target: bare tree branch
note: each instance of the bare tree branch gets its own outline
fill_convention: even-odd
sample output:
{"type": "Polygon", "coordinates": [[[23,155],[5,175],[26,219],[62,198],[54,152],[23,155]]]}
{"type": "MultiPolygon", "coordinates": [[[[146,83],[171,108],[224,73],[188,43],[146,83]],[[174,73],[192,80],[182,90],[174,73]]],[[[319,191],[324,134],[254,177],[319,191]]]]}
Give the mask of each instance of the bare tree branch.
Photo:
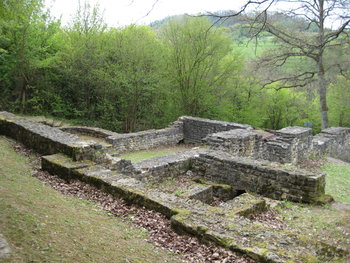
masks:
{"type": "Polygon", "coordinates": [[[316,72],[304,72],[300,74],[299,75],[287,77],[283,77],[268,81],[262,85],[262,88],[265,88],[270,85],[275,83],[279,83],[279,87],[275,88],[276,90],[280,90],[286,88],[291,88],[304,87],[315,81],[314,76],[318,73],[316,72]]]}

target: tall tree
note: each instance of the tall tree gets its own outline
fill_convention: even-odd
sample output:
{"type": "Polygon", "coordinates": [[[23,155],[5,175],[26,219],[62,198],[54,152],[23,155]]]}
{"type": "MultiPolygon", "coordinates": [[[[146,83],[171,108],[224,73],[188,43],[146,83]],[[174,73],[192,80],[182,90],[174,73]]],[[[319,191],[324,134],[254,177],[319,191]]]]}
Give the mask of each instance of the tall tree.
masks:
{"type": "Polygon", "coordinates": [[[119,116],[119,119],[123,124],[120,129],[127,132],[148,128],[155,123],[154,108],[157,103],[157,98],[162,89],[160,85],[161,71],[161,61],[163,58],[163,48],[161,44],[157,39],[155,34],[148,26],[138,26],[132,25],[116,31],[112,30],[109,34],[109,48],[108,52],[109,64],[107,72],[111,77],[112,82],[108,90],[105,90],[106,94],[114,94],[115,100],[112,102],[119,116]]]}
{"type": "Polygon", "coordinates": [[[75,105],[75,118],[80,117],[91,119],[96,119],[96,107],[98,99],[97,95],[99,88],[105,84],[104,74],[102,70],[104,67],[104,39],[103,35],[106,28],[100,11],[98,6],[90,6],[87,1],[81,5],[79,1],[79,6],[70,26],[65,32],[66,42],[62,54],[61,67],[64,78],[68,80],[66,90],[71,95],[65,99],[70,100],[72,105],[75,105]]]}
{"type": "MultiPolygon", "coordinates": [[[[35,85],[39,75],[42,73],[43,62],[49,55],[50,44],[48,39],[55,33],[51,26],[52,22],[47,14],[42,11],[43,5],[43,0],[10,0],[1,2],[0,21],[1,27],[0,44],[0,62],[1,82],[0,87],[4,93],[8,95],[7,100],[12,101],[12,96],[14,96],[19,105],[21,112],[25,112],[28,99],[31,97],[31,88],[35,85]]],[[[55,27],[57,28],[57,22],[55,27]]]]}
{"type": "Polygon", "coordinates": [[[237,55],[232,51],[231,40],[220,28],[212,27],[209,21],[205,18],[200,18],[180,17],[170,21],[162,28],[162,38],[169,51],[168,62],[168,77],[173,90],[173,96],[178,100],[177,104],[181,105],[180,114],[187,114],[197,116],[205,116],[211,109],[222,90],[227,85],[227,81],[239,67],[241,63],[237,55]]]}
{"type": "Polygon", "coordinates": [[[234,16],[241,15],[251,7],[257,5],[263,11],[257,12],[255,16],[247,15],[248,19],[251,24],[251,28],[256,36],[265,31],[273,35],[280,43],[280,48],[273,53],[263,59],[260,64],[261,68],[271,65],[280,67],[286,65],[290,60],[302,58],[301,63],[309,66],[305,67],[301,65],[293,72],[288,72],[283,76],[277,76],[271,73],[266,79],[265,85],[275,83],[279,83],[281,88],[288,88],[303,87],[315,82],[317,86],[320,104],[320,108],[322,124],[322,129],[329,126],[328,115],[327,90],[329,83],[327,80],[327,71],[335,67],[340,68],[343,66],[336,62],[330,64],[326,60],[327,52],[336,46],[341,45],[342,41],[348,38],[350,19],[350,2],[347,0],[265,0],[251,1],[246,2],[239,12],[232,13],[225,15],[220,15],[210,14],[223,19],[234,16]],[[297,27],[289,27],[279,21],[275,21],[268,10],[275,6],[284,9],[283,13],[298,20],[297,27]]]}

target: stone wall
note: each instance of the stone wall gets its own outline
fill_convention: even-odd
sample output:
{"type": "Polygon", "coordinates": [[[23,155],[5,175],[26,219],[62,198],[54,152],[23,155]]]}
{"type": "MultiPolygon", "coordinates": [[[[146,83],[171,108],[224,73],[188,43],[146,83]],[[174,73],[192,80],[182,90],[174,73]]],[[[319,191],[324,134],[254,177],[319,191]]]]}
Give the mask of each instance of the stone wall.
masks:
{"type": "Polygon", "coordinates": [[[179,144],[178,143],[183,140],[183,124],[180,120],[173,123],[173,124],[166,128],[157,130],[148,130],[134,133],[124,134],[119,134],[112,136],[107,137],[106,140],[112,145],[118,155],[119,154],[130,151],[144,150],[158,147],[162,146],[173,145],[179,144]]]}
{"type": "Polygon", "coordinates": [[[200,153],[193,166],[193,169],[204,176],[206,180],[230,185],[238,189],[258,193],[264,196],[276,199],[285,199],[293,201],[309,202],[313,202],[324,195],[325,181],[325,175],[311,173],[301,170],[288,170],[269,165],[268,162],[261,162],[251,159],[235,158],[226,153],[217,151],[208,151],[200,153]]]}
{"type": "Polygon", "coordinates": [[[265,142],[264,151],[264,159],[276,162],[285,163],[297,163],[302,160],[308,157],[312,152],[312,131],[310,128],[296,127],[287,127],[282,129],[275,132],[275,136],[272,137],[265,142]]]}
{"type": "Polygon", "coordinates": [[[118,135],[117,133],[113,132],[103,129],[94,127],[76,126],[63,126],[65,127],[60,127],[61,130],[69,133],[76,134],[86,135],[99,138],[104,138],[104,139],[110,136],[114,136],[118,135]]]}
{"type": "Polygon", "coordinates": [[[325,175],[312,173],[297,169],[289,170],[285,169],[282,165],[272,165],[267,161],[259,161],[248,158],[239,158],[225,152],[201,149],[195,149],[165,156],[157,157],[132,164],[131,169],[128,174],[142,181],[153,182],[157,183],[166,178],[183,174],[189,169],[199,175],[203,176],[205,180],[220,184],[226,184],[231,186],[238,191],[254,192],[270,198],[279,199],[283,199],[301,202],[314,202],[323,197],[325,193],[325,175]]]}
{"type": "Polygon", "coordinates": [[[311,128],[297,127],[287,127],[280,130],[268,132],[258,130],[238,129],[210,134],[203,140],[211,149],[224,151],[236,156],[267,160],[282,163],[290,163],[295,164],[308,158],[313,155],[318,156],[323,156],[327,155],[345,161],[350,162],[350,128],[336,127],[332,127],[324,130],[319,134],[313,137],[311,128]]]}
{"type": "Polygon", "coordinates": [[[203,141],[205,144],[209,145],[210,149],[224,151],[236,156],[243,157],[248,157],[258,159],[263,158],[264,152],[264,138],[274,135],[261,131],[252,130],[244,129],[236,129],[234,130],[226,131],[212,134],[208,135],[203,141]]]}
{"type": "Polygon", "coordinates": [[[133,169],[131,173],[136,177],[141,180],[148,181],[153,181],[158,182],[162,179],[182,174],[191,169],[194,160],[198,157],[200,152],[205,151],[202,149],[191,149],[193,150],[184,151],[176,153],[141,161],[133,164],[133,169]]]}
{"type": "Polygon", "coordinates": [[[178,119],[183,122],[183,127],[184,139],[185,143],[190,143],[201,144],[203,139],[208,135],[214,133],[236,129],[253,129],[252,126],[241,124],[229,122],[213,120],[185,116],[178,119]]]}
{"type": "Polygon", "coordinates": [[[313,137],[312,142],[313,149],[313,153],[318,156],[326,155],[343,160],[343,161],[350,162],[350,128],[336,127],[330,127],[332,128],[325,129],[319,134],[313,137]]]}
{"type": "Polygon", "coordinates": [[[254,192],[277,199],[286,199],[296,201],[311,202],[324,194],[324,175],[310,174],[303,171],[288,171],[266,162],[255,161],[254,158],[264,158],[281,162],[294,162],[303,158],[310,152],[309,148],[316,149],[321,154],[326,152],[331,155],[343,159],[349,159],[350,128],[332,128],[325,130],[311,142],[312,137],[310,129],[295,127],[290,127],[277,131],[273,134],[255,130],[248,126],[188,117],[183,117],[178,121],[164,129],[147,131],[130,134],[121,134],[105,137],[108,133],[97,130],[100,136],[104,136],[118,152],[148,149],[164,145],[175,144],[182,140],[187,132],[187,139],[193,142],[202,139],[212,131],[229,129],[229,131],[218,132],[209,136],[204,140],[216,150],[195,149],[134,163],[119,158],[106,152],[102,145],[80,140],[78,136],[60,130],[60,129],[41,124],[6,112],[0,112],[0,133],[13,138],[42,154],[49,154],[62,153],[71,157],[75,160],[92,160],[104,167],[127,174],[142,180],[159,180],[163,178],[180,174],[192,169],[204,176],[206,180],[230,185],[239,190],[254,192]],[[238,158],[238,156],[251,158],[238,158]]]}
{"type": "Polygon", "coordinates": [[[16,140],[42,154],[46,154],[63,153],[77,160],[91,158],[91,155],[95,150],[96,145],[94,143],[81,141],[77,136],[64,132],[57,128],[52,127],[23,118],[17,116],[13,114],[5,112],[0,112],[0,133],[16,140]]]}

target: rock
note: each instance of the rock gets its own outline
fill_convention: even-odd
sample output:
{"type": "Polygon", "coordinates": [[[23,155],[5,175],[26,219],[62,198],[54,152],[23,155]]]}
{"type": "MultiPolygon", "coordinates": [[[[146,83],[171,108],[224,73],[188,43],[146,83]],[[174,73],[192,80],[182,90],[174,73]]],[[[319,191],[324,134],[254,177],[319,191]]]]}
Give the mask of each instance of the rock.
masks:
{"type": "Polygon", "coordinates": [[[193,174],[194,173],[190,170],[189,169],[186,173],[187,176],[192,176],[193,174]]]}
{"type": "Polygon", "coordinates": [[[9,256],[10,254],[10,250],[9,246],[7,242],[2,235],[1,233],[0,236],[0,259],[3,258],[5,258],[9,256]]]}
{"type": "Polygon", "coordinates": [[[212,259],[216,260],[219,259],[220,256],[219,253],[215,252],[214,254],[213,252],[212,259]]]}
{"type": "Polygon", "coordinates": [[[283,245],[287,245],[290,244],[287,240],[283,240],[283,239],[278,242],[283,245]]]}
{"type": "Polygon", "coordinates": [[[266,258],[271,261],[274,262],[283,262],[280,258],[280,257],[275,254],[271,252],[269,252],[266,254],[266,258]]]}

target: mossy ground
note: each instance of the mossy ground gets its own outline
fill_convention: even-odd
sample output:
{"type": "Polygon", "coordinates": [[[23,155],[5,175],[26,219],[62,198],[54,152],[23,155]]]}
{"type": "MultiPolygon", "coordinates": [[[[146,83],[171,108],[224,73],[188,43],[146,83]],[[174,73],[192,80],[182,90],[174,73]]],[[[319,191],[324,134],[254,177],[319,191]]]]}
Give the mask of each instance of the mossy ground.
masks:
{"type": "Polygon", "coordinates": [[[1,136],[0,138],[0,231],[8,241],[12,251],[11,257],[2,262],[178,262],[179,258],[155,247],[145,241],[148,234],[113,216],[103,211],[90,202],[63,195],[46,186],[32,176],[32,171],[26,158],[14,152],[12,142],[1,136]]]}

